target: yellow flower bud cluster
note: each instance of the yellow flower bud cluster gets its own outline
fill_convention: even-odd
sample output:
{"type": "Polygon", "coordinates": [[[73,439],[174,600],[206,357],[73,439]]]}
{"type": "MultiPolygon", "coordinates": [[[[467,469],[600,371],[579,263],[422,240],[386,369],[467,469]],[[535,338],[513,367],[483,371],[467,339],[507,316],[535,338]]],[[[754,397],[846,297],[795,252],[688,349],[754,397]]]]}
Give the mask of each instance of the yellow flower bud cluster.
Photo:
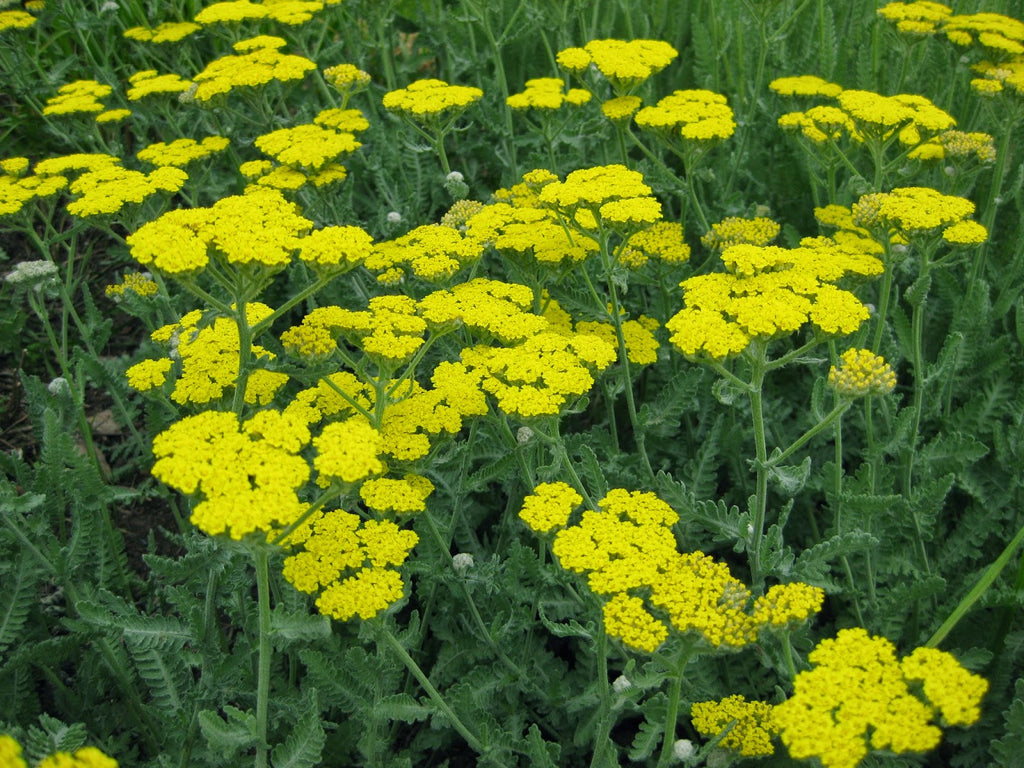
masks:
{"type": "Polygon", "coordinates": [[[765,246],[772,242],[779,234],[781,227],[777,222],[765,217],[746,218],[742,217],[728,217],[720,222],[714,223],[709,231],[701,237],[701,243],[707,249],[720,252],[734,245],[747,244],[758,246],[765,246]]]}
{"type": "Polygon", "coordinates": [[[840,394],[849,398],[888,394],[895,388],[896,378],[894,371],[884,358],[864,349],[849,349],[841,355],[839,366],[832,366],[829,372],[828,383],[840,394]]]}
{"type": "Polygon", "coordinates": [[[106,286],[105,295],[116,300],[120,297],[124,296],[127,291],[142,297],[151,297],[158,293],[160,287],[147,275],[136,272],[127,272],[119,283],[106,286]]]}
{"type": "Polygon", "coordinates": [[[564,483],[541,484],[525,501],[520,516],[535,530],[546,533],[557,529],[552,549],[562,567],[584,575],[592,592],[609,597],[603,608],[605,631],[635,649],[652,652],[667,638],[670,628],[682,633],[692,631],[713,647],[740,647],[754,641],[761,629],[802,621],[820,609],[824,595],[821,589],[802,584],[779,585],[755,601],[745,586],[732,577],[727,566],[700,552],[680,554],[672,528],[679,515],[653,493],[614,489],[598,502],[598,510],[585,510],[579,522],[569,526],[570,515],[581,499],[564,483]]]}
{"type": "Polygon", "coordinates": [[[552,181],[543,186],[538,195],[540,204],[551,207],[572,226],[587,233],[593,232],[603,227],[633,231],[659,221],[662,217],[661,204],[653,197],[651,188],[643,182],[643,175],[618,164],[582,169],[569,173],[564,181],[552,181]]]}
{"type": "Polygon", "coordinates": [[[988,686],[987,681],[966,671],[949,653],[921,647],[900,661],[894,645],[885,638],[871,636],[862,628],[840,630],[835,638],[821,641],[807,658],[815,667],[796,676],[793,696],[774,708],[774,722],[792,758],[800,760],[817,757],[825,768],[854,768],[873,750],[901,753],[929,751],[938,745],[942,734],[934,720],[941,717],[948,725],[970,725],[980,717],[979,703],[988,686]]]}

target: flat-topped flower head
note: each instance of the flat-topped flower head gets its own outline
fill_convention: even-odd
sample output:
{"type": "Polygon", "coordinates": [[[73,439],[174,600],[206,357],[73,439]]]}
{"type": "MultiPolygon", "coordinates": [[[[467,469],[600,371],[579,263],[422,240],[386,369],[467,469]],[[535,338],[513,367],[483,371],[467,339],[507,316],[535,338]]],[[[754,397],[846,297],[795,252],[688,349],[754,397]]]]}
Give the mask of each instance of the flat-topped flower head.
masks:
{"type": "Polygon", "coordinates": [[[901,187],[886,193],[872,193],[861,197],[851,208],[854,222],[875,232],[896,234],[908,240],[926,238],[939,233],[944,236],[950,232],[950,242],[957,244],[978,244],[987,240],[987,232],[983,226],[968,219],[975,212],[975,204],[966,198],[943,194],[934,189],[925,187],[901,187]]]}
{"type": "Polygon", "coordinates": [[[901,33],[915,37],[935,34],[943,23],[953,14],[953,10],[949,7],[940,3],[927,0],[917,0],[913,2],[891,2],[877,10],[878,15],[887,20],[896,24],[897,30],[901,33]]]}
{"type": "Polygon", "coordinates": [[[604,39],[587,42],[582,48],[570,48],[559,52],[557,59],[559,65],[574,74],[582,74],[591,64],[611,84],[617,95],[625,95],[668,65],[679,55],[669,43],[658,40],[630,40],[604,39]]]}
{"type": "Polygon", "coordinates": [[[559,78],[537,78],[526,81],[524,91],[509,96],[505,101],[512,110],[523,111],[532,109],[544,112],[556,111],[563,106],[580,106],[590,101],[592,97],[588,91],[576,88],[566,90],[563,81],[559,78]]]}
{"type": "Polygon", "coordinates": [[[79,113],[102,113],[106,107],[100,100],[110,95],[113,90],[111,86],[92,80],[78,80],[61,86],[58,90],[57,95],[47,100],[42,111],[42,115],[63,115],[79,113]]]}
{"type": "Polygon", "coordinates": [[[306,424],[274,411],[271,419],[261,416],[242,422],[231,412],[205,411],[176,422],[154,438],[153,451],[157,460],[151,472],[156,478],[185,494],[198,494],[201,500],[193,507],[191,521],[209,536],[225,534],[234,539],[241,539],[251,533],[287,526],[306,509],[295,494],[310,478],[309,464],[297,453],[311,440],[306,424]]]}
{"type": "Polygon", "coordinates": [[[423,79],[412,83],[405,88],[386,93],[383,98],[383,106],[388,110],[398,112],[417,122],[430,120],[434,118],[449,118],[457,115],[483,97],[483,91],[475,87],[456,85],[450,85],[444,81],[436,79],[423,79]]]}
{"type": "Polygon", "coordinates": [[[187,92],[193,85],[192,81],[186,80],[175,74],[159,74],[157,70],[145,70],[135,73],[129,77],[130,86],[127,91],[126,96],[129,101],[137,101],[155,94],[179,94],[187,92]]]}
{"type": "Polygon", "coordinates": [[[257,137],[253,143],[259,150],[283,164],[308,171],[316,171],[359,148],[362,144],[349,132],[314,123],[308,123],[280,129],[257,137]]]}
{"type": "Polygon", "coordinates": [[[207,102],[238,88],[257,88],[275,81],[288,82],[302,79],[309,70],[316,69],[316,63],[304,57],[283,53],[277,49],[284,41],[280,37],[260,36],[235,43],[234,48],[241,53],[223,56],[211,62],[192,78],[196,85],[194,99],[199,102],[207,102]]]}
{"type": "Polygon", "coordinates": [[[165,166],[182,167],[211,156],[216,153],[225,150],[231,141],[225,137],[215,136],[209,136],[199,141],[188,138],[183,138],[168,142],[159,142],[148,145],[136,153],[137,158],[157,166],[165,166]]]}
{"type": "Polygon", "coordinates": [[[827,81],[820,77],[812,75],[802,75],[777,78],[769,83],[769,89],[782,96],[795,97],[813,97],[817,96],[833,98],[844,90],[837,84],[827,81]]]}
{"type": "Polygon", "coordinates": [[[707,90],[692,89],[688,90],[678,90],[663,98],[654,106],[645,107],[637,112],[634,119],[640,128],[670,139],[678,138],[701,145],[712,145],[731,137],[735,131],[735,117],[724,96],[707,90]]]}
{"type": "Polygon", "coordinates": [[[743,695],[733,695],[720,700],[693,703],[690,715],[694,729],[705,736],[714,737],[729,728],[719,745],[745,757],[755,757],[775,754],[772,739],[776,732],[773,717],[773,707],[765,701],[748,701],[743,695]]]}
{"type": "Polygon", "coordinates": [[[202,26],[193,22],[165,22],[153,27],[133,27],[124,31],[123,36],[128,39],[157,44],[166,43],[175,43],[200,30],[202,26]]]}
{"type": "Polygon", "coordinates": [[[534,488],[533,493],[525,497],[518,516],[536,533],[547,533],[557,528],[563,528],[567,525],[572,512],[582,501],[582,496],[574,489],[562,481],[552,483],[541,483],[534,488]]]}
{"type": "Polygon", "coordinates": [[[895,646],[885,638],[871,636],[862,628],[840,630],[835,638],[821,641],[808,657],[814,668],[798,673],[794,681],[794,694],[773,709],[774,723],[791,757],[800,760],[817,757],[825,768],[855,768],[870,752],[919,753],[934,749],[940,743],[941,731],[935,721],[941,716],[950,725],[970,725],[981,715],[978,705],[988,686],[987,681],[966,671],[950,654],[933,649],[918,649],[901,661],[897,658],[895,646]]]}

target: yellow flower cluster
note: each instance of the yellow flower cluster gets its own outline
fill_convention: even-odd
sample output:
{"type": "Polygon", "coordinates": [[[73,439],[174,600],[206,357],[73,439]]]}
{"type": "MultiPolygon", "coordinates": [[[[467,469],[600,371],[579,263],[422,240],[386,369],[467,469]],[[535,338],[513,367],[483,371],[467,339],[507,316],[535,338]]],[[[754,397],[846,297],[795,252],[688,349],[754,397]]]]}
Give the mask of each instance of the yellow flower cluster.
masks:
{"type": "Polygon", "coordinates": [[[189,177],[182,169],[171,167],[160,167],[147,174],[117,166],[86,172],[69,184],[69,191],[80,196],[67,204],[68,213],[82,217],[116,214],[128,203],[140,203],[149,197],[158,193],[174,193],[181,189],[189,177]]]}
{"type": "Polygon", "coordinates": [[[998,13],[982,12],[971,14],[956,15],[951,8],[942,4],[925,0],[917,0],[913,2],[892,2],[878,10],[879,15],[891,22],[895,22],[899,31],[913,36],[930,35],[940,31],[948,40],[961,47],[977,46],[986,55],[1000,61],[1010,60],[1024,54],[1024,22],[998,13]]]}
{"type": "Polygon", "coordinates": [[[5,10],[0,12],[0,32],[10,29],[24,29],[32,26],[37,20],[35,16],[23,10],[5,10]]]}
{"type": "Polygon", "coordinates": [[[403,530],[390,521],[361,521],[358,515],[339,510],[318,513],[304,530],[305,536],[290,536],[289,543],[302,544],[302,550],[285,559],[283,576],[298,590],[310,594],[321,592],[316,602],[318,610],[323,614],[339,620],[347,620],[357,615],[363,619],[370,619],[401,598],[405,586],[396,568],[403,564],[412,548],[418,543],[418,537],[413,531],[403,530]]]}
{"type": "Polygon", "coordinates": [[[981,714],[978,705],[988,686],[986,681],[962,668],[951,655],[934,649],[919,649],[901,661],[897,659],[895,646],[885,638],[870,636],[863,628],[840,630],[836,638],[823,640],[807,657],[815,668],[799,673],[794,681],[794,695],[774,709],[775,724],[791,756],[797,759],[817,757],[825,768],[855,768],[870,750],[886,750],[897,753],[924,752],[938,746],[942,731],[933,723],[938,714],[950,725],[966,725],[975,722],[981,714]],[[923,696],[917,692],[923,682],[923,696]]]}
{"type": "Polygon", "coordinates": [[[864,349],[849,349],[840,356],[840,366],[831,366],[828,377],[829,385],[842,395],[849,398],[888,394],[895,388],[896,378],[894,371],[884,358],[864,349]]]}
{"type": "Polygon", "coordinates": [[[42,111],[42,115],[62,115],[80,113],[102,113],[106,107],[99,100],[109,95],[113,90],[111,86],[92,80],[77,80],[59,87],[57,95],[47,100],[42,111]]]}
{"type": "MultiPolygon", "coordinates": [[[[642,315],[637,318],[622,321],[621,328],[629,362],[639,365],[648,365],[657,362],[659,344],[653,332],[661,325],[655,319],[642,315]]],[[[577,333],[592,335],[602,339],[617,350],[618,340],[614,325],[610,322],[580,321],[574,326],[577,333]]]]}
{"type": "Polygon", "coordinates": [[[514,203],[496,202],[485,206],[466,221],[466,234],[479,242],[487,243],[508,258],[527,258],[545,266],[556,267],[565,263],[578,263],[599,250],[599,244],[591,237],[571,230],[562,225],[553,210],[534,206],[536,200],[518,199],[514,203]]]}
{"type": "Polygon", "coordinates": [[[143,297],[151,297],[158,293],[159,287],[149,276],[142,273],[127,272],[119,283],[106,286],[105,295],[116,300],[120,297],[124,296],[127,291],[143,297]]]}
{"type": "Polygon", "coordinates": [[[318,473],[317,484],[326,488],[334,481],[345,483],[354,483],[386,471],[386,467],[379,457],[384,447],[382,434],[362,416],[354,416],[343,421],[332,422],[325,426],[318,437],[313,440],[313,445],[317,452],[313,465],[318,473]]]}
{"type": "Polygon", "coordinates": [[[144,360],[128,368],[125,375],[128,385],[139,392],[147,392],[153,389],[163,386],[173,365],[173,361],[169,358],[144,360]]]}
{"type": "Polygon", "coordinates": [[[876,276],[882,273],[882,262],[867,250],[825,238],[807,239],[797,248],[743,244],[730,246],[720,255],[728,271],[692,277],[681,283],[686,306],[665,324],[672,335],[670,340],[678,350],[689,357],[721,360],[740,353],[755,339],[770,339],[794,333],[808,322],[820,332],[833,335],[853,333],[868,316],[867,307],[853,294],[833,284],[847,275],[876,276]]]}
{"type": "Polygon", "coordinates": [[[175,74],[159,74],[157,70],[143,70],[132,74],[129,78],[130,86],[126,94],[129,101],[137,101],[154,94],[179,93],[187,92],[194,84],[190,81],[186,80],[175,74]]]}
{"type": "Polygon", "coordinates": [[[621,263],[631,268],[640,268],[651,258],[673,265],[685,263],[691,256],[690,246],[683,240],[683,225],[678,222],[659,221],[649,227],[633,233],[617,251],[616,255],[621,263]]]}
{"type": "Polygon", "coordinates": [[[434,491],[434,486],[427,478],[413,474],[406,474],[401,479],[391,478],[374,478],[363,483],[360,488],[360,496],[367,508],[379,513],[389,513],[401,515],[414,514],[426,510],[426,499],[434,491]]]}
{"type": "Polygon", "coordinates": [[[316,12],[322,10],[324,6],[337,4],[341,0],[265,0],[261,3],[254,3],[249,0],[224,0],[205,7],[195,15],[194,22],[206,26],[224,23],[236,23],[247,20],[266,19],[293,26],[303,24],[310,20],[316,12]]]}
{"type": "Polygon", "coordinates": [[[904,187],[894,189],[886,193],[873,193],[862,196],[852,207],[853,221],[858,225],[883,234],[891,233],[908,240],[930,237],[938,233],[947,243],[964,246],[979,245],[987,239],[988,233],[984,226],[967,218],[975,212],[975,204],[966,198],[942,194],[936,190],[925,187],[904,187]]]}
{"type": "Polygon", "coordinates": [[[338,225],[325,227],[311,232],[300,240],[298,258],[317,273],[334,275],[344,273],[363,263],[372,255],[373,249],[372,237],[361,228],[349,225],[338,225]]]}
{"type": "Polygon", "coordinates": [[[468,370],[483,372],[479,387],[496,398],[498,409],[507,414],[528,418],[557,415],[571,398],[582,396],[594,386],[593,372],[603,370],[616,360],[615,347],[596,336],[545,331],[533,335],[512,347],[477,346],[463,349],[461,357],[468,370]]]}
{"type": "Polygon", "coordinates": [[[576,75],[582,75],[592,64],[612,86],[618,95],[626,94],[666,67],[679,55],[669,43],[658,40],[630,40],[604,39],[590,41],[581,48],[570,48],[560,51],[556,57],[557,63],[564,69],[576,75]]]}
{"type": "Polygon", "coordinates": [[[476,278],[466,283],[461,283],[448,290],[435,291],[419,301],[420,315],[431,325],[437,327],[447,327],[461,324],[475,332],[508,343],[523,341],[548,327],[545,319],[527,310],[533,305],[533,291],[526,286],[482,278],[476,278]]]}
{"type": "Polygon", "coordinates": [[[591,93],[583,89],[573,88],[565,90],[562,80],[558,78],[536,78],[526,81],[524,92],[511,95],[505,100],[510,109],[519,110],[536,109],[542,111],[555,111],[564,105],[575,106],[580,106],[591,100],[591,93]]]}
{"type": "Polygon", "coordinates": [[[210,136],[198,141],[188,138],[182,138],[169,142],[160,142],[149,145],[139,150],[136,154],[137,158],[157,166],[165,166],[182,167],[198,160],[204,159],[227,148],[230,143],[229,139],[218,136],[210,136]]]}
{"type": "Polygon", "coordinates": [[[781,228],[779,224],[766,217],[745,218],[741,217],[728,217],[720,222],[714,223],[709,231],[701,237],[701,242],[707,249],[720,252],[734,245],[745,244],[760,246],[766,246],[778,236],[781,228]]]}
{"type": "Polygon", "coordinates": [[[630,119],[642,105],[642,100],[639,96],[631,95],[625,95],[604,101],[601,105],[601,111],[603,115],[613,122],[623,124],[627,123],[630,119]]]}
{"type": "Polygon", "coordinates": [[[0,176],[0,217],[11,215],[21,212],[25,205],[33,200],[42,199],[53,195],[67,187],[69,179],[60,175],[42,175],[38,173],[26,176],[22,175],[24,168],[27,168],[28,161],[24,158],[13,158],[0,162],[0,168],[3,172],[0,176]],[[24,160],[24,167],[11,161],[14,160],[24,160]]]}
{"type": "MultiPolygon", "coordinates": [[[[199,309],[183,316],[179,322],[157,329],[150,337],[155,341],[169,344],[172,358],[181,359],[181,371],[170,396],[173,401],[182,404],[190,403],[203,405],[219,399],[236,386],[239,373],[239,336],[237,322],[225,317],[216,317],[210,322],[199,309]]],[[[266,404],[287,381],[287,374],[260,369],[250,372],[244,396],[245,403],[266,404]]],[[[170,368],[161,361],[143,361],[128,369],[129,384],[142,392],[162,384],[170,368]],[[162,369],[164,378],[156,378],[162,369]]],[[[273,311],[267,305],[252,303],[245,306],[248,325],[254,325],[273,311]]],[[[274,354],[254,344],[252,351],[256,359],[271,360],[274,354]]]]}
{"type": "Polygon", "coordinates": [[[653,132],[668,139],[680,138],[700,146],[712,145],[731,137],[735,131],[735,117],[724,96],[707,90],[678,90],[659,100],[655,106],[644,107],[635,115],[635,121],[641,129],[653,132]]]}
{"type": "MultiPolygon", "coordinates": [[[[119,768],[116,760],[110,757],[97,748],[87,746],[78,749],[73,754],[68,752],[57,752],[47,756],[36,764],[34,768],[119,768]]],[[[0,767],[5,768],[29,768],[22,755],[22,747],[13,737],[7,734],[0,734],[0,767]]]]}
{"type": "Polygon", "coordinates": [[[463,199],[454,202],[441,218],[439,223],[444,226],[459,230],[461,232],[466,233],[469,219],[484,208],[484,204],[478,201],[463,199]]]}
{"type": "Polygon", "coordinates": [[[703,735],[713,737],[730,727],[728,732],[719,743],[723,747],[733,750],[745,757],[765,756],[775,754],[771,741],[775,728],[772,705],[762,701],[748,701],[743,695],[733,695],[718,701],[708,701],[693,703],[691,710],[691,718],[694,729],[703,735]]]}
{"type": "Polygon", "coordinates": [[[779,77],[769,83],[769,89],[783,96],[796,97],[812,97],[819,96],[829,98],[835,97],[844,89],[840,86],[813,75],[779,77]]]}
{"type": "Polygon", "coordinates": [[[237,42],[233,46],[237,53],[223,56],[211,62],[192,79],[198,85],[193,96],[197,101],[206,102],[217,96],[225,94],[236,88],[252,88],[262,86],[274,81],[286,82],[302,79],[308,71],[317,68],[313,61],[300,56],[281,53],[278,48],[285,46],[285,40],[277,37],[263,36],[237,42]]]}
{"type": "Polygon", "coordinates": [[[298,453],[311,439],[305,420],[274,410],[263,411],[242,423],[234,413],[209,410],[180,420],[154,438],[153,449],[156,460],[151,473],[160,481],[186,494],[200,494],[203,498],[193,508],[191,520],[201,530],[210,535],[226,534],[238,540],[255,531],[269,532],[288,525],[302,513],[305,507],[296,493],[309,479],[310,467],[298,453]]]}
{"type": "Polygon", "coordinates": [[[128,39],[158,44],[178,42],[188,36],[201,29],[201,25],[191,22],[165,22],[153,27],[133,27],[124,31],[123,36],[128,39]]]}
{"type": "Polygon", "coordinates": [[[342,156],[351,153],[361,146],[352,133],[345,131],[340,131],[328,126],[311,123],[280,129],[257,137],[254,143],[257,148],[282,164],[312,170],[318,170],[342,156]]]}
{"type": "Polygon", "coordinates": [[[567,525],[572,512],[582,501],[582,496],[574,489],[563,481],[537,484],[532,494],[526,496],[518,516],[533,530],[538,533],[547,533],[556,528],[563,528],[567,525]]]}
{"type": "Polygon", "coordinates": [[[899,32],[913,36],[932,35],[938,30],[939,25],[953,14],[952,9],[940,3],[927,0],[917,0],[913,2],[892,2],[878,9],[877,14],[886,20],[895,23],[899,32]]]}
{"type": "Polygon", "coordinates": [[[329,354],[337,348],[337,340],[342,334],[351,343],[361,349],[371,358],[390,367],[406,361],[424,344],[423,335],[427,328],[427,322],[417,315],[417,302],[409,296],[400,295],[371,297],[366,311],[350,310],[335,306],[320,307],[307,314],[300,325],[285,331],[281,337],[282,343],[291,353],[306,357],[314,357],[329,354]]]}
{"type": "Polygon", "coordinates": [[[520,514],[536,531],[549,532],[557,528],[552,549],[563,568],[586,575],[591,591],[609,598],[603,609],[606,632],[634,648],[652,653],[668,635],[669,626],[682,633],[693,630],[712,647],[739,647],[752,642],[763,628],[803,621],[819,610],[824,596],[822,590],[802,584],[779,585],[752,603],[748,588],[732,577],[727,566],[700,552],[679,554],[672,528],[679,515],[653,493],[614,489],[598,502],[598,510],[585,510],[578,524],[567,525],[570,514],[578,502],[571,488],[562,484],[544,484],[528,497],[520,514]]]}
{"type": "Polygon", "coordinates": [[[299,215],[297,206],[287,201],[277,190],[257,188],[246,194],[222,198],[208,208],[184,209],[173,210],[144,225],[126,239],[133,257],[140,263],[171,276],[187,276],[205,269],[212,257],[220,263],[234,266],[257,265],[276,270],[282,269],[290,260],[291,254],[302,245],[299,234],[311,229],[313,223],[299,215]]]}
{"type": "Polygon", "coordinates": [[[418,227],[395,239],[377,244],[365,262],[366,268],[378,273],[378,282],[390,284],[398,282],[408,273],[430,282],[442,281],[452,276],[461,269],[479,260],[484,250],[484,243],[475,236],[465,236],[457,229],[439,224],[429,224],[418,227]]]}
{"type": "Polygon", "coordinates": [[[345,93],[352,93],[364,89],[369,86],[371,79],[370,75],[352,64],[339,64],[322,70],[324,77],[331,85],[345,93]]]}
{"type": "Polygon", "coordinates": [[[564,181],[552,181],[541,188],[538,197],[540,203],[551,207],[583,231],[595,231],[603,225],[615,228],[625,227],[631,230],[651,224],[661,219],[661,205],[652,195],[652,189],[644,183],[642,174],[619,164],[582,169],[569,173],[564,181]]]}
{"type": "Polygon", "coordinates": [[[816,94],[813,87],[802,88],[796,83],[805,81],[806,77],[782,78],[771,82],[770,87],[783,95],[819,95],[835,100],[838,106],[818,105],[803,111],[786,113],[778,119],[779,126],[785,130],[801,133],[812,142],[819,144],[837,140],[845,135],[857,143],[867,140],[888,141],[896,131],[899,142],[906,147],[914,147],[956,126],[955,119],[923,96],[908,94],[885,96],[866,90],[844,90],[829,83],[821,83],[816,94]]]}
{"type": "Polygon", "coordinates": [[[966,132],[955,130],[947,130],[921,144],[909,153],[910,157],[921,160],[947,160],[952,162],[970,160],[986,164],[994,163],[997,155],[993,135],[980,132],[966,132]]]}
{"type": "Polygon", "coordinates": [[[386,93],[383,97],[383,106],[388,110],[398,112],[416,121],[422,121],[440,117],[451,118],[455,117],[483,96],[483,91],[474,87],[452,85],[437,79],[423,79],[412,83],[408,87],[386,93]]]}

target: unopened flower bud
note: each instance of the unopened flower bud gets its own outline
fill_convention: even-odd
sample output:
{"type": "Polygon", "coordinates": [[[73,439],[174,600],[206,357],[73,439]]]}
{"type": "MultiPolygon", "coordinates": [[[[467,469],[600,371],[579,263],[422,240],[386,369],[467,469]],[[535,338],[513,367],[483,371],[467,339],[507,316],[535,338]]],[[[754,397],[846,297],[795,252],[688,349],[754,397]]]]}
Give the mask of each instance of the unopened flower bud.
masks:
{"type": "Polygon", "coordinates": [[[534,434],[533,430],[528,427],[524,426],[518,429],[516,436],[517,443],[521,445],[527,443],[533,438],[534,434]]]}
{"type": "Polygon", "coordinates": [[[628,678],[623,675],[620,675],[613,681],[612,686],[613,690],[617,693],[621,693],[633,687],[632,683],[628,678]]]}
{"type": "Polygon", "coordinates": [[[679,739],[674,742],[673,747],[673,754],[676,759],[680,761],[684,761],[692,757],[695,753],[695,749],[692,741],[685,739],[679,739]]]}
{"type": "Polygon", "coordinates": [[[475,565],[475,563],[473,555],[469,553],[458,553],[453,556],[453,568],[457,573],[462,574],[464,573],[475,565]]]}

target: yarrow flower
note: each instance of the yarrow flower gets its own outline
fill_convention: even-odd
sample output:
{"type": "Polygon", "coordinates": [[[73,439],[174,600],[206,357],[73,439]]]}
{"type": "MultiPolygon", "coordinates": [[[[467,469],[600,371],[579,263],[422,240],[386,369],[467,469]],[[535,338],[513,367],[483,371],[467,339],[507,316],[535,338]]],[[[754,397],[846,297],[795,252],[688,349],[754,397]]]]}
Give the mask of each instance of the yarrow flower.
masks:
{"type": "Polygon", "coordinates": [[[759,246],[766,246],[777,237],[781,229],[780,225],[769,218],[763,217],[746,218],[740,217],[729,217],[712,225],[710,230],[701,237],[701,242],[707,249],[720,252],[734,245],[743,244],[749,244],[759,246]]]}
{"type": "Polygon", "coordinates": [[[298,590],[310,594],[320,593],[315,603],[321,614],[340,620],[347,620],[357,616],[363,619],[372,618],[402,597],[405,586],[396,568],[403,564],[412,548],[418,543],[418,536],[412,531],[400,529],[394,522],[370,520],[363,522],[358,515],[339,510],[318,512],[305,527],[304,535],[290,537],[289,542],[301,545],[301,550],[284,561],[283,576],[298,590]]]}
{"type": "Polygon", "coordinates": [[[479,88],[449,84],[437,79],[425,79],[414,82],[405,88],[386,93],[383,98],[383,106],[388,110],[398,112],[417,122],[427,121],[438,118],[452,119],[481,98],[484,94],[479,88]]]}
{"type": "Polygon", "coordinates": [[[507,104],[511,109],[521,111],[531,109],[547,112],[557,110],[565,105],[574,106],[580,106],[590,101],[591,95],[587,90],[573,88],[566,91],[563,82],[560,78],[537,78],[526,81],[524,91],[510,96],[506,100],[507,104]]]}
{"type": "Polygon", "coordinates": [[[209,136],[199,141],[188,138],[181,138],[168,143],[162,142],[151,144],[139,150],[136,154],[137,158],[157,166],[165,166],[182,167],[198,160],[204,159],[227,148],[230,143],[229,139],[218,136],[209,136]]]}
{"type": "Polygon", "coordinates": [[[101,113],[105,108],[100,99],[104,98],[112,92],[112,87],[93,80],[78,80],[59,87],[57,96],[48,99],[42,111],[42,115],[62,115],[78,113],[101,113]]]}
{"type": "Polygon", "coordinates": [[[728,731],[719,743],[723,747],[734,751],[745,757],[754,757],[775,754],[771,740],[776,730],[773,719],[773,707],[765,701],[749,701],[741,695],[733,695],[718,701],[706,701],[693,703],[690,714],[694,729],[706,736],[716,736],[731,725],[728,731]]]}
{"type": "Polygon", "coordinates": [[[826,768],[854,768],[873,750],[901,753],[930,751],[940,743],[941,731],[934,721],[940,716],[950,725],[970,725],[980,717],[979,702],[989,686],[986,680],[967,671],[949,654],[935,649],[918,649],[901,661],[897,658],[895,646],[885,638],[871,636],[862,628],[840,630],[835,638],[821,641],[807,658],[814,668],[797,674],[792,697],[774,708],[774,722],[791,756],[799,760],[817,757],[826,768]]]}
{"type": "Polygon", "coordinates": [[[277,48],[284,45],[284,39],[264,36],[236,42],[233,47],[240,53],[233,55],[226,55],[211,62],[192,79],[197,85],[193,98],[200,102],[207,102],[217,96],[225,94],[236,88],[252,88],[262,86],[274,81],[287,82],[302,79],[308,71],[316,68],[315,62],[300,56],[281,53],[277,48]]]}
{"type": "Polygon", "coordinates": [[[862,196],[852,207],[853,220],[857,224],[874,231],[890,232],[909,240],[940,233],[944,236],[951,230],[952,242],[959,244],[979,244],[987,240],[987,232],[983,226],[967,219],[975,212],[975,204],[966,198],[943,194],[928,187],[901,187],[886,193],[873,193],[862,196]]]}
{"type": "Polygon", "coordinates": [[[559,52],[556,57],[558,64],[573,74],[581,74],[592,64],[612,86],[617,95],[626,95],[653,75],[666,67],[678,56],[678,52],[668,43],[660,40],[630,40],[604,39],[590,41],[581,48],[570,48],[559,52]]]}
{"type": "Polygon", "coordinates": [[[896,378],[894,371],[884,358],[864,349],[849,349],[840,356],[840,365],[831,367],[828,377],[829,385],[845,397],[859,397],[888,394],[895,388],[896,378]]]}
{"type": "Polygon", "coordinates": [[[645,107],[635,114],[635,122],[641,129],[653,132],[660,137],[670,141],[681,139],[695,147],[704,148],[719,143],[733,135],[736,125],[733,111],[728,105],[725,96],[706,90],[678,90],[661,99],[655,106],[645,107]]]}
{"type": "Polygon", "coordinates": [[[598,510],[584,510],[579,522],[569,526],[570,513],[579,502],[577,493],[561,482],[538,486],[534,494],[526,498],[520,515],[535,531],[549,533],[556,529],[552,550],[563,568],[585,575],[591,591],[607,598],[602,609],[605,631],[635,649],[652,653],[668,636],[670,629],[683,633],[692,631],[711,647],[737,648],[752,642],[763,629],[800,622],[819,610],[825,594],[820,589],[802,584],[779,585],[751,604],[751,593],[730,575],[728,567],[699,552],[680,554],[671,528],[679,519],[674,510],[654,494],[613,488],[598,504],[598,510]]]}
{"type": "Polygon", "coordinates": [[[106,286],[104,294],[116,301],[128,292],[133,293],[141,297],[150,297],[156,295],[159,290],[157,283],[153,281],[149,275],[136,272],[127,272],[119,283],[106,286]]]}

